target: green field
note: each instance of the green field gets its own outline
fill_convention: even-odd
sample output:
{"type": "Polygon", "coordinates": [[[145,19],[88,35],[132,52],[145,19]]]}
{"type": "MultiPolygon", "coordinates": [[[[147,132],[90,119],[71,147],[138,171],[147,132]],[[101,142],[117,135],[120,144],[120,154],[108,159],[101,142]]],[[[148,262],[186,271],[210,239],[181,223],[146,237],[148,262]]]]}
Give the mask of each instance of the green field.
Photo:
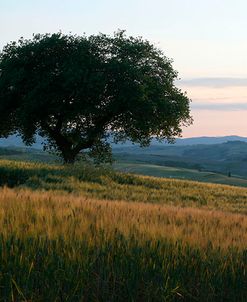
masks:
{"type": "MultiPolygon", "coordinates": [[[[193,168],[193,164],[190,167],[189,163],[173,162],[167,162],[166,166],[164,160],[165,157],[158,155],[159,161],[157,161],[157,156],[146,154],[140,154],[139,157],[135,154],[128,154],[125,156],[119,154],[115,154],[116,159],[113,166],[116,170],[128,173],[167,178],[171,178],[204,182],[215,183],[247,187],[247,178],[233,174],[229,178],[226,173],[219,173],[207,171],[199,168],[193,168]],[[174,166],[169,166],[170,163],[174,166]]],[[[58,164],[62,161],[55,156],[42,151],[41,150],[16,147],[5,148],[0,148],[0,159],[5,160],[5,159],[17,161],[36,162],[53,164],[58,164]]],[[[170,147],[165,147],[169,149],[170,147]]]]}
{"type": "Polygon", "coordinates": [[[230,185],[247,187],[247,179],[241,178],[233,175],[229,177],[225,175],[208,171],[209,172],[192,169],[189,169],[177,167],[173,167],[157,165],[151,164],[118,162],[114,164],[114,169],[124,172],[158,177],[184,179],[197,181],[204,182],[224,184],[230,185]]]}
{"type": "MultiPolygon", "coordinates": [[[[117,163],[126,163],[148,165],[152,165],[196,170],[197,171],[212,171],[218,174],[228,176],[229,173],[240,178],[247,179],[247,143],[239,141],[230,141],[225,143],[208,145],[167,145],[169,144],[152,145],[146,148],[141,148],[135,145],[125,145],[113,148],[113,153],[117,163]]],[[[200,175],[197,176],[201,179],[200,175]]]]}
{"type": "Polygon", "coordinates": [[[200,301],[246,301],[247,293],[247,215],[247,189],[238,187],[179,180],[141,176],[117,172],[106,168],[96,168],[88,164],[78,164],[74,166],[50,165],[40,163],[0,160],[0,301],[200,301]]]}

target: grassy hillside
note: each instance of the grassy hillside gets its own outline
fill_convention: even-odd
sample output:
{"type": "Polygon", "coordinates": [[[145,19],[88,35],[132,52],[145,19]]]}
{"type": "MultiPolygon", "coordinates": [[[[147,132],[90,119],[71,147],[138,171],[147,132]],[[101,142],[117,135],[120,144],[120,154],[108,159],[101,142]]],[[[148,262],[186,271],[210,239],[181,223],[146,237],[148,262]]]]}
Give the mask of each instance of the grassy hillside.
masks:
{"type": "Polygon", "coordinates": [[[141,163],[118,162],[114,164],[114,168],[119,171],[144,175],[151,176],[169,178],[181,179],[212,183],[223,184],[237,186],[247,187],[247,179],[242,178],[232,175],[229,177],[226,175],[218,173],[207,171],[201,171],[197,169],[188,169],[180,167],[174,167],[158,165],[141,163]]]}
{"type": "Polygon", "coordinates": [[[60,165],[49,165],[41,163],[24,162],[0,160],[0,185],[6,185],[13,188],[28,188],[34,190],[48,190],[62,192],[67,192],[92,198],[112,200],[122,200],[136,202],[152,203],[193,207],[202,207],[206,209],[225,210],[240,213],[247,213],[246,202],[247,204],[247,191],[245,188],[235,187],[225,185],[205,184],[199,182],[173,179],[161,179],[153,177],[141,176],[117,172],[107,168],[96,168],[85,164],[83,165],[79,164],[72,167],[68,167],[60,165]]]}
{"type": "Polygon", "coordinates": [[[208,145],[187,145],[183,146],[177,145],[153,145],[147,148],[141,148],[137,146],[124,146],[113,149],[115,158],[118,163],[130,163],[147,164],[172,167],[180,168],[195,169],[199,171],[213,171],[227,176],[229,172],[234,175],[240,176],[243,178],[247,178],[247,142],[233,141],[220,144],[208,145]]]}
{"type": "MultiPolygon", "coordinates": [[[[203,165],[199,164],[198,155],[197,152],[204,154],[202,146],[193,146],[194,160],[198,161],[197,163],[190,162],[184,154],[186,153],[190,153],[188,148],[192,146],[166,146],[153,146],[151,151],[155,154],[150,154],[148,149],[141,149],[137,147],[128,147],[123,148],[128,150],[133,148],[133,153],[129,153],[121,152],[122,148],[118,146],[118,152],[114,154],[116,161],[114,164],[114,168],[120,171],[158,177],[185,179],[204,182],[224,184],[247,187],[247,179],[233,173],[234,169],[226,169],[225,167],[224,173],[211,172],[203,168],[203,165]],[[137,153],[141,150],[147,152],[145,153],[137,153]],[[231,171],[231,177],[228,177],[228,172],[231,171]],[[165,154],[161,154],[165,149],[165,154]]],[[[61,163],[61,160],[57,157],[41,150],[26,148],[15,147],[3,148],[0,147],[0,159],[15,160],[20,161],[56,164],[61,163]]],[[[238,162],[234,167],[241,166],[241,170],[245,170],[244,165],[242,165],[241,158],[246,155],[243,149],[239,148],[239,142],[231,142],[232,145],[228,153],[234,154],[234,156],[238,162]]],[[[212,153],[211,146],[204,146],[204,148],[209,148],[208,157],[212,153]]],[[[230,144],[222,144],[221,148],[223,153],[225,152],[225,146],[230,144]]],[[[212,162],[211,169],[213,170],[217,170],[218,166],[214,166],[212,162]]],[[[220,155],[216,151],[216,157],[220,155]]],[[[231,160],[228,165],[228,166],[232,165],[231,160]]],[[[246,142],[242,144],[247,146],[246,142]]],[[[215,145],[217,150],[217,145],[215,145]]]]}
{"type": "Polygon", "coordinates": [[[78,165],[74,167],[7,161],[0,161],[0,240],[0,301],[246,301],[247,285],[246,273],[247,269],[246,243],[247,239],[247,189],[222,185],[203,184],[198,182],[137,176],[115,172],[109,169],[95,168],[88,165],[78,165]]]}
{"type": "Polygon", "coordinates": [[[0,147],[0,159],[4,160],[5,159],[12,160],[27,161],[36,162],[57,163],[62,161],[57,157],[41,150],[23,147],[0,147]]]}

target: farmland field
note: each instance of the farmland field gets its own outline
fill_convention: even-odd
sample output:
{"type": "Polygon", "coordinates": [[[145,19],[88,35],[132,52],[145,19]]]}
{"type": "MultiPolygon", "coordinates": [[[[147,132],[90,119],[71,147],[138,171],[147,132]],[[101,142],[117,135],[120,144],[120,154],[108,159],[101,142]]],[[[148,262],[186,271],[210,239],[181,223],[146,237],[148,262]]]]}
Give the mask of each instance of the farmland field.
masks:
{"type": "Polygon", "coordinates": [[[204,182],[224,184],[230,185],[237,186],[247,187],[247,179],[234,176],[229,177],[225,175],[218,173],[207,171],[200,171],[193,169],[189,169],[178,167],[163,166],[159,165],[151,164],[140,163],[122,162],[117,162],[113,165],[115,169],[123,172],[132,173],[151,176],[169,178],[190,180],[204,182]]]}
{"type": "Polygon", "coordinates": [[[192,181],[168,179],[140,176],[115,172],[107,168],[96,168],[84,163],[71,167],[2,160],[0,166],[0,301],[247,301],[247,189],[223,185],[201,183],[192,181]]]}

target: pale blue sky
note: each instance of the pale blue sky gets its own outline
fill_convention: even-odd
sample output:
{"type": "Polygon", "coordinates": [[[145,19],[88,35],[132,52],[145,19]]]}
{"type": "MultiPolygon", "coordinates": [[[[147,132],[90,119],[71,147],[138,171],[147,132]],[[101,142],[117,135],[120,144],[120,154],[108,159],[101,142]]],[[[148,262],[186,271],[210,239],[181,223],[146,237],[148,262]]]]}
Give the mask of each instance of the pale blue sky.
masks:
{"type": "Polygon", "coordinates": [[[192,107],[195,120],[194,126],[185,130],[185,136],[237,134],[247,136],[247,119],[242,120],[243,116],[247,114],[246,106],[247,100],[247,41],[246,37],[247,25],[247,1],[241,0],[148,0],[90,0],[0,0],[0,50],[9,40],[17,40],[20,36],[29,37],[34,33],[56,32],[60,30],[65,33],[85,34],[92,34],[100,32],[111,34],[118,29],[126,29],[128,34],[135,35],[140,35],[156,44],[166,55],[174,60],[174,68],[178,70],[180,76],[184,81],[179,84],[193,100],[192,107]],[[227,84],[217,87],[219,81],[227,84]],[[206,78],[199,81],[194,81],[195,78],[206,78]],[[227,115],[229,123],[224,123],[227,115]],[[230,116],[231,108],[235,108],[230,116]],[[216,86],[213,82],[216,77],[216,86]],[[212,129],[208,127],[209,122],[212,129]]]}

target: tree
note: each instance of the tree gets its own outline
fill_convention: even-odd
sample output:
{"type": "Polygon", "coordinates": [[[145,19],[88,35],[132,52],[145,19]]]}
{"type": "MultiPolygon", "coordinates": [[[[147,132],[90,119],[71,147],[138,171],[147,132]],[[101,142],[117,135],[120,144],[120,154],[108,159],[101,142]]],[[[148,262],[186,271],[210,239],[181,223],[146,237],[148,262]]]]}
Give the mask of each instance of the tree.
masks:
{"type": "Polygon", "coordinates": [[[173,70],[171,61],[162,52],[149,42],[140,37],[127,37],[124,31],[119,31],[112,36],[102,34],[86,36],[65,35],[61,33],[39,35],[34,35],[32,39],[27,40],[22,38],[17,42],[9,42],[0,53],[0,136],[5,137],[14,133],[19,133],[26,144],[30,145],[34,142],[36,133],[46,138],[46,147],[57,151],[66,163],[73,163],[77,155],[83,150],[90,150],[92,155],[99,154],[102,160],[102,154],[109,154],[110,148],[107,138],[109,132],[116,142],[128,139],[143,146],[148,145],[153,136],[171,141],[177,136],[181,136],[181,126],[187,126],[191,124],[192,120],[189,107],[190,100],[181,90],[175,87],[174,82],[177,78],[177,72],[173,70]]]}

